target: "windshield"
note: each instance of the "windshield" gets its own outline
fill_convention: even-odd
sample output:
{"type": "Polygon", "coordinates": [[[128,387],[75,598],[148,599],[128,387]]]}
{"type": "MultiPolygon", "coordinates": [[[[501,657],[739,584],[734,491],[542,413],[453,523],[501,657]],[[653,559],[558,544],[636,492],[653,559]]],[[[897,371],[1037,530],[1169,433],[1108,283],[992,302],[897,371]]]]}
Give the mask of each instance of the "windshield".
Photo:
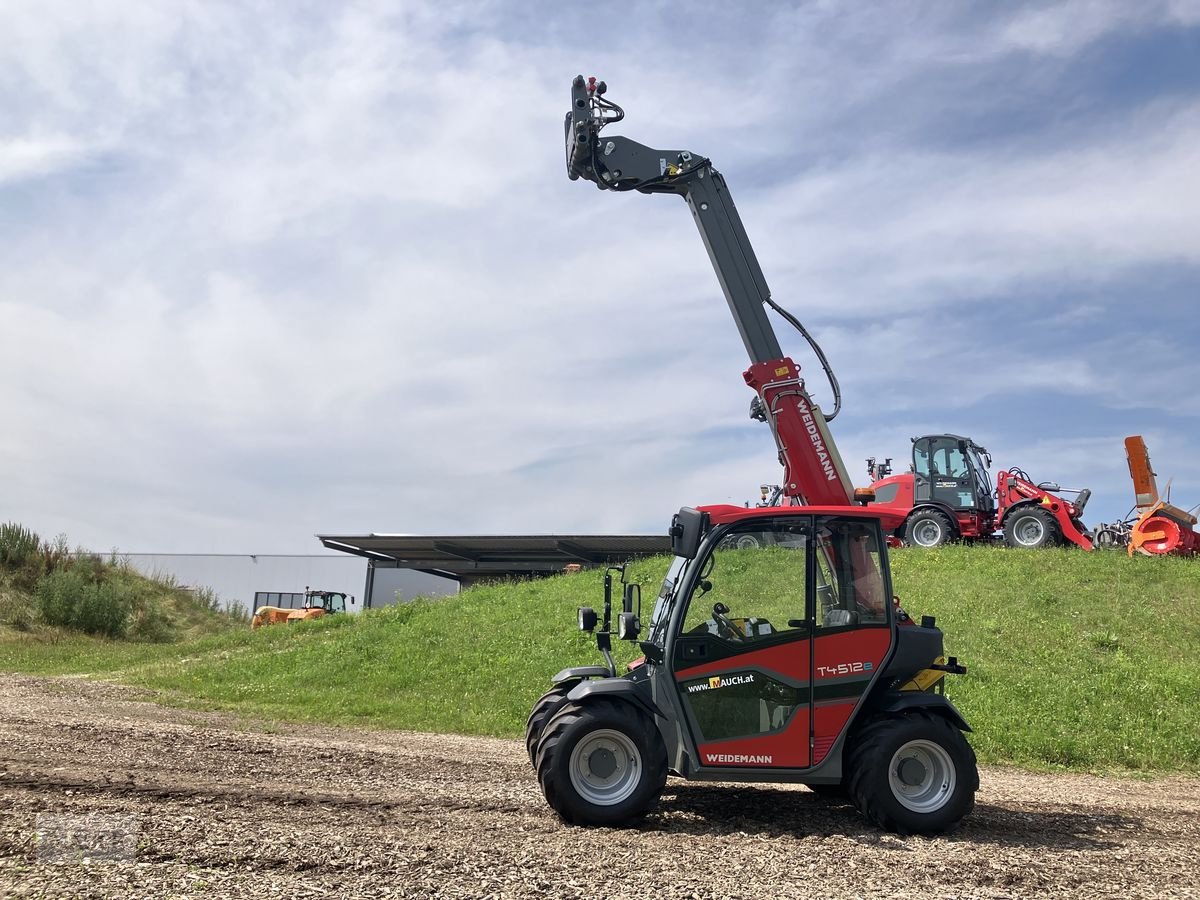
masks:
{"type": "Polygon", "coordinates": [[[974,465],[980,498],[985,498],[991,496],[992,490],[988,480],[988,471],[990,460],[986,455],[986,451],[971,444],[970,452],[974,465]]]}
{"type": "Polygon", "coordinates": [[[673,560],[665,576],[649,622],[649,640],[662,646],[662,641],[658,638],[658,633],[665,623],[672,596],[680,576],[688,561],[682,557],[677,556],[673,560]]]}

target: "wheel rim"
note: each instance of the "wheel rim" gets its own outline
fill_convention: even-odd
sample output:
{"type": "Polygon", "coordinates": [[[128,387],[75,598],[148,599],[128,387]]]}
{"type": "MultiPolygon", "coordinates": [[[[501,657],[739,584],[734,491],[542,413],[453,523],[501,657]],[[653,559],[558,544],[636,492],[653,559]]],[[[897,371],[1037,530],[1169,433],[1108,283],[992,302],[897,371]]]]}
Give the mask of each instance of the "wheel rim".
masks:
{"type": "Polygon", "coordinates": [[[953,795],[956,784],[956,770],[948,752],[938,744],[927,740],[915,740],[905,744],[896,751],[889,766],[889,785],[896,800],[908,810],[919,813],[932,813],[943,807],[953,795]]]}
{"type": "Polygon", "coordinates": [[[1026,516],[1019,519],[1014,525],[1013,534],[1017,543],[1023,546],[1036,546],[1042,542],[1045,534],[1045,525],[1037,516],[1026,516]]]}
{"type": "Polygon", "coordinates": [[[736,549],[758,549],[760,545],[759,540],[752,535],[740,535],[735,540],[734,545],[736,549]]]}
{"type": "Polygon", "coordinates": [[[610,729],[601,729],[590,733],[577,743],[571,754],[570,763],[570,779],[573,787],[583,799],[598,806],[611,806],[624,801],[634,793],[640,780],[643,766],[640,753],[630,738],[621,732],[610,729]]]}
{"type": "Polygon", "coordinates": [[[921,546],[935,546],[941,541],[942,535],[942,527],[936,520],[924,520],[918,524],[914,531],[914,541],[921,546]]]}

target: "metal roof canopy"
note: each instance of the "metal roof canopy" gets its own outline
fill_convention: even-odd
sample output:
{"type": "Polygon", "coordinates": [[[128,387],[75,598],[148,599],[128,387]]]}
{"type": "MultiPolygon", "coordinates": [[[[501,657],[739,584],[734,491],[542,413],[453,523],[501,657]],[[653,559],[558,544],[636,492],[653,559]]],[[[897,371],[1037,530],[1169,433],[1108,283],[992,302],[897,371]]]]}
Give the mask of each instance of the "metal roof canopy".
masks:
{"type": "Polygon", "coordinates": [[[357,536],[317,535],[326,548],[365,557],[373,568],[408,568],[461,581],[512,576],[532,576],[558,573],[571,563],[593,566],[619,564],[631,559],[668,553],[671,543],[668,535],[457,535],[435,536],[374,534],[357,536]]]}

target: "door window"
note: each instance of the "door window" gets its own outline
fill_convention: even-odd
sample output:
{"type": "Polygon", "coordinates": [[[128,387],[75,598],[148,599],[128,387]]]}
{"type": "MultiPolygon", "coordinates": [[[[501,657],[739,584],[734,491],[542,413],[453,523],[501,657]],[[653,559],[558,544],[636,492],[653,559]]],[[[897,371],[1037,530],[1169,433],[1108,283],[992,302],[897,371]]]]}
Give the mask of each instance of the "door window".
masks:
{"type": "MultiPolygon", "coordinates": [[[[749,522],[725,536],[710,556],[693,591],[677,645],[678,683],[700,743],[778,732],[794,724],[798,715],[807,715],[810,635],[807,628],[806,595],[807,555],[811,518],[749,522]]],[[[795,766],[807,764],[807,742],[799,740],[787,753],[795,766]]]]}
{"type": "Polygon", "coordinates": [[[801,627],[806,615],[805,607],[806,559],[808,525],[791,522],[757,522],[728,534],[713,552],[692,595],[682,630],[686,634],[709,634],[729,643],[758,641],[801,627]]]}
{"type": "Polygon", "coordinates": [[[815,549],[816,563],[816,625],[820,629],[887,624],[889,603],[882,567],[878,528],[874,522],[848,517],[822,517],[817,520],[815,549]]]}

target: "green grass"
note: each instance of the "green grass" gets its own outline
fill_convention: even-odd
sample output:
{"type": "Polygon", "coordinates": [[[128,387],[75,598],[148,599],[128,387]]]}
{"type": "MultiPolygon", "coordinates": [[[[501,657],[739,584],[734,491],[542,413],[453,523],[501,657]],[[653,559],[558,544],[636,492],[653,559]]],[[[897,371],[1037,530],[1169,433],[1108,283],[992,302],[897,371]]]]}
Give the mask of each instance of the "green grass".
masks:
{"type": "MultiPolygon", "coordinates": [[[[1174,558],[1127,558],[1124,554],[1009,550],[955,546],[932,551],[900,550],[892,555],[896,589],[911,615],[934,614],[946,634],[947,650],[970,668],[968,676],[949,679],[949,694],[975,728],[971,739],[982,761],[1075,770],[1200,771],[1200,738],[1194,715],[1200,707],[1200,563],[1174,558]]],[[[101,675],[159,689],[167,702],[235,710],[242,715],[281,720],[339,723],[517,737],[530,706],[559,668],[600,661],[592,640],[574,629],[575,607],[601,604],[601,574],[593,571],[546,580],[478,587],[453,598],[251,632],[248,627],[174,645],[133,644],[78,637],[46,641],[0,633],[0,670],[101,675]]],[[[634,565],[634,575],[645,583],[646,616],[667,562],[658,558],[634,565]]],[[[634,654],[620,644],[624,660],[634,654]]]]}

